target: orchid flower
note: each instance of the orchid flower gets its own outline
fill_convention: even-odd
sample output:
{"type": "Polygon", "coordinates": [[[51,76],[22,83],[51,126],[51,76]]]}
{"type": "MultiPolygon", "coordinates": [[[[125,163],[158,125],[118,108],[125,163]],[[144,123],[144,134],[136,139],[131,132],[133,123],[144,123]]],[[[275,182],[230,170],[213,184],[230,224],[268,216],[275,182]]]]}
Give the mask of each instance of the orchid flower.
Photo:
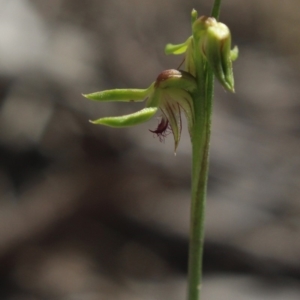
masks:
{"type": "Polygon", "coordinates": [[[181,110],[183,110],[188,122],[189,133],[192,134],[192,129],[194,122],[194,111],[193,100],[191,94],[196,90],[197,86],[195,79],[192,75],[184,71],[172,69],[163,71],[151,85],[146,89],[120,89],[108,90],[85,95],[84,96],[89,99],[99,101],[117,101],[124,102],[132,101],[137,102],[142,101],[146,101],[146,108],[131,114],[114,117],[106,117],[91,121],[94,124],[99,124],[119,128],[133,126],[147,121],[153,117],[159,109],[162,113],[161,119],[156,129],[150,131],[158,136],[161,140],[171,131],[174,137],[175,152],[177,148],[180,140],[182,126],[181,115],[181,110]]]}

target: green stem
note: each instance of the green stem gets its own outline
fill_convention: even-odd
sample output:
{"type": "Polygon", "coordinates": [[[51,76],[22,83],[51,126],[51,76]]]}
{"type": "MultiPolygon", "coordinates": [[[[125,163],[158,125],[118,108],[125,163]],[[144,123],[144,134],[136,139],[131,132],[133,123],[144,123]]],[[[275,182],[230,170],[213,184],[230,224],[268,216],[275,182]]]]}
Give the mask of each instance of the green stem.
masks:
{"type": "MultiPolygon", "coordinates": [[[[198,91],[193,95],[195,111],[195,124],[192,136],[192,193],[191,212],[190,235],[189,251],[188,274],[188,300],[199,300],[201,291],[202,279],[204,235],[205,214],[207,185],[209,162],[209,151],[211,128],[213,97],[214,78],[211,70],[208,66],[197,48],[197,39],[194,37],[194,53],[196,69],[196,76],[198,87],[198,91]]],[[[215,0],[211,15],[217,19],[219,17],[221,0],[215,0]]]]}
{"type": "Polygon", "coordinates": [[[211,13],[211,16],[218,20],[219,19],[220,11],[221,4],[222,0],[215,0],[211,13]]]}

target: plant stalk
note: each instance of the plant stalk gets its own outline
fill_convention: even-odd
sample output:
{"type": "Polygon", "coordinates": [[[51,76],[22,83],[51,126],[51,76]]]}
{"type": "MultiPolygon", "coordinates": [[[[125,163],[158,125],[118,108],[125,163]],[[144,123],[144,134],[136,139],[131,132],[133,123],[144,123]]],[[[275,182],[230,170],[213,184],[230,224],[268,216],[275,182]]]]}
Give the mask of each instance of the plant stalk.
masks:
{"type": "MultiPolygon", "coordinates": [[[[198,88],[197,92],[193,95],[195,112],[195,124],[192,136],[192,197],[191,208],[190,231],[189,251],[188,274],[188,300],[199,300],[201,295],[202,281],[203,257],[205,217],[206,198],[209,164],[209,152],[211,129],[211,124],[213,100],[214,77],[212,71],[200,53],[200,50],[195,47],[194,54],[196,69],[196,76],[198,88]]],[[[212,11],[212,16],[218,19],[220,11],[221,0],[215,0],[212,11]]]]}

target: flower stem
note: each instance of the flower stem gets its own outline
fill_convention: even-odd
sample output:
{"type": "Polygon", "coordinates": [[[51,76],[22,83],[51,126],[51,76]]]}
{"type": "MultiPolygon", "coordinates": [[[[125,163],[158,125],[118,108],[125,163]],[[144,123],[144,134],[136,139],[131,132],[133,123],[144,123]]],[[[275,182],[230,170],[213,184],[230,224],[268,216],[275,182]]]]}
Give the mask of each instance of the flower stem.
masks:
{"type": "Polygon", "coordinates": [[[221,4],[222,0],[215,0],[211,13],[211,16],[215,18],[217,20],[219,19],[220,11],[221,4]]]}
{"type": "MultiPolygon", "coordinates": [[[[209,163],[209,151],[211,127],[213,96],[214,79],[212,71],[200,53],[200,51],[194,44],[194,54],[196,69],[196,77],[198,88],[197,92],[193,94],[195,113],[195,123],[192,135],[192,193],[190,231],[189,253],[188,272],[188,300],[199,300],[201,291],[202,279],[203,257],[204,235],[205,212],[207,184],[209,163]]],[[[212,11],[212,17],[219,18],[221,0],[215,0],[212,11]]],[[[194,43],[197,44],[195,38],[194,43]]]]}

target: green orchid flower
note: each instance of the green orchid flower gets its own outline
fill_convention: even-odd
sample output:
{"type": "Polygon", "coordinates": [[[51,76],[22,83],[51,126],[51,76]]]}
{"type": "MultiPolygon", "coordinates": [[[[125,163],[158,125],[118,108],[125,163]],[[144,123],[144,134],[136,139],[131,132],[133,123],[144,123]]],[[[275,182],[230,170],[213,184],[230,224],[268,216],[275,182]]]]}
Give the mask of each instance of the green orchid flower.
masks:
{"type": "Polygon", "coordinates": [[[196,90],[197,86],[195,78],[190,74],[184,71],[172,69],[163,71],[157,78],[155,82],[150,85],[147,89],[119,89],[109,90],[83,95],[90,100],[103,101],[114,101],[127,102],[131,101],[135,102],[146,101],[146,107],[139,111],[131,114],[115,117],[104,117],[90,122],[97,124],[120,128],[137,125],[145,122],[152,118],[160,108],[162,114],[161,119],[156,129],[150,131],[158,136],[162,141],[168,133],[172,132],[174,137],[175,152],[177,148],[180,140],[182,126],[181,113],[182,109],[188,121],[188,128],[191,136],[194,120],[194,111],[193,100],[191,94],[196,90]]]}

